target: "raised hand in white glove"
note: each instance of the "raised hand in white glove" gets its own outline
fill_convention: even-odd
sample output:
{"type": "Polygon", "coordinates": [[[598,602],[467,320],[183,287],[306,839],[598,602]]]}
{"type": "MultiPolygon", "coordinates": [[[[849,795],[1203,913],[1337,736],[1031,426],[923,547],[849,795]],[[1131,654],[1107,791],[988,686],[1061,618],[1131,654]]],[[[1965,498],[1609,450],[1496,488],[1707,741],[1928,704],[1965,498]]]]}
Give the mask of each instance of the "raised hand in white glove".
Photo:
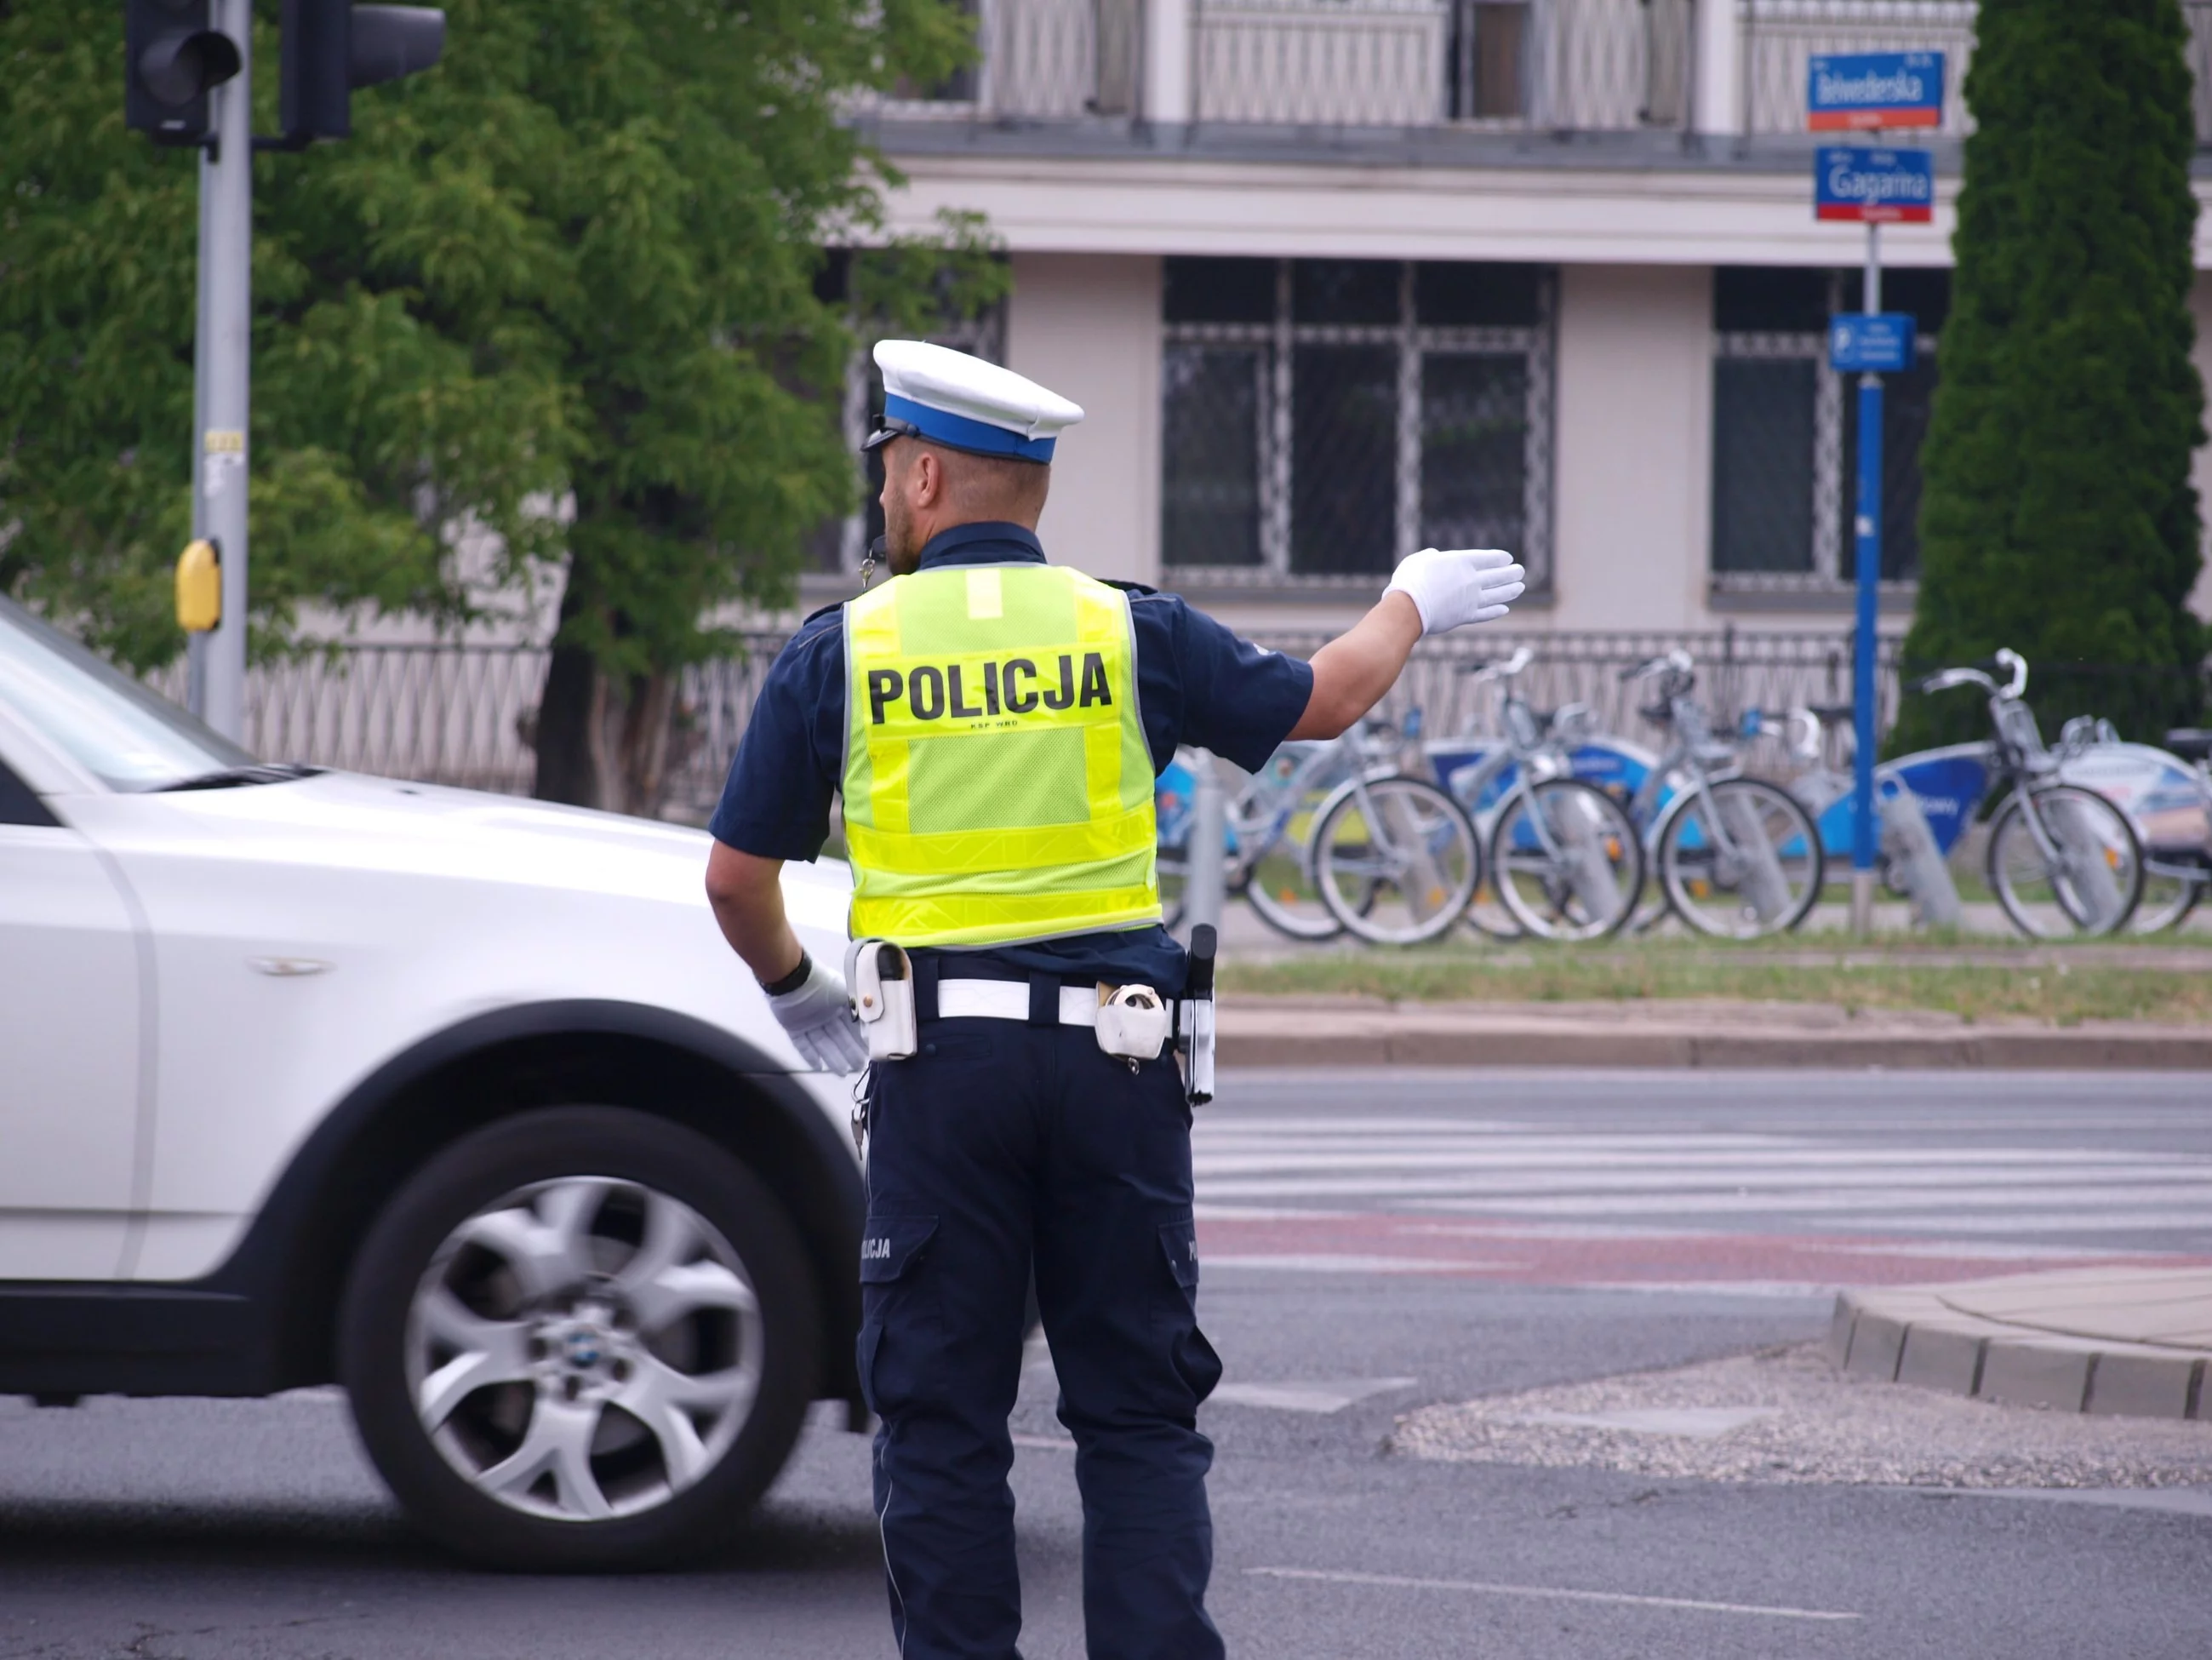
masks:
{"type": "Polygon", "coordinates": [[[806,958],[803,964],[806,971],[804,981],[790,991],[769,995],[769,1006],[805,1061],[815,1070],[846,1073],[859,1072],[868,1062],[867,1045],[862,1029],[852,1009],[846,983],[838,971],[806,958]]]}
{"type": "Polygon", "coordinates": [[[1525,589],[1525,569],[1503,550],[1424,550],[1411,555],[1399,564],[1385,592],[1404,592],[1413,601],[1420,616],[1425,636],[1436,635],[1464,624],[1489,621],[1506,615],[1510,603],[1525,589]]]}

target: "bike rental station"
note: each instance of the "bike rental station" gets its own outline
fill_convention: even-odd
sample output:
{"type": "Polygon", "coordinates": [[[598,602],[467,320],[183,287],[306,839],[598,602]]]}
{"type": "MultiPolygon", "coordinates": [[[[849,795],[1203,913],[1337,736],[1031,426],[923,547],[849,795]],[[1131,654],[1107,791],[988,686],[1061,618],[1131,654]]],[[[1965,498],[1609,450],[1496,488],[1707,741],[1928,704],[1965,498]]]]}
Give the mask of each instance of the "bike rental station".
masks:
{"type": "MultiPolygon", "coordinates": [[[[1465,927],[1490,938],[1592,941],[1676,921],[1697,935],[1748,940],[1800,929],[1820,905],[1832,870],[1848,869],[1850,931],[1870,935],[1879,896],[1903,901],[1916,927],[1959,929],[1967,913],[1952,861],[1979,821],[1989,826],[1978,883],[2012,928],[2033,939],[2095,937],[2179,927],[2212,884],[2212,733],[2174,731],[2163,748],[2122,741],[2107,721],[2078,717],[2048,745],[2025,697],[2032,666],[2008,650],[1988,664],[1947,667],[1903,689],[1925,695],[1972,688],[1985,700],[1987,738],[1881,760],[1878,612],[1882,559],[1884,375],[1906,371],[1922,348],[1913,315],[1881,310],[1881,226],[1933,219],[1936,161],[1929,150],[1832,143],[1814,150],[1814,212],[1819,221],[1864,226],[1862,309],[1830,319],[1829,365],[1857,379],[1855,606],[1850,703],[1743,709],[1717,721],[1688,653],[1679,649],[1620,670],[1617,680],[1660,746],[1613,732],[1589,698],[1539,709],[1527,685],[1542,660],[1528,644],[1497,660],[1448,661],[1453,708],[1472,700],[1468,730],[1428,733],[1419,705],[1326,742],[1286,743],[1262,773],[1229,782],[1224,764],[1203,754],[1182,754],[1159,781],[1160,879],[1171,918],[1217,922],[1224,900],[1241,896],[1266,926],[1290,939],[1416,946],[1465,927]]],[[[1943,120],[1945,59],[1928,52],[1812,57],[1808,127],[1817,134],[1936,130],[1943,120]]]]}

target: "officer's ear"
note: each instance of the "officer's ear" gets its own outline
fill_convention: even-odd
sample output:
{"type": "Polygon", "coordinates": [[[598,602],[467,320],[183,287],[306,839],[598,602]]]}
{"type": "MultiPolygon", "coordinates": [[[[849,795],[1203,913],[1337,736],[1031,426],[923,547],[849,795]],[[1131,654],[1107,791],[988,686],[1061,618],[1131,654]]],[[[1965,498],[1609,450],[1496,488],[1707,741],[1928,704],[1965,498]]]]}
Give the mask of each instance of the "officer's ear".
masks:
{"type": "Polygon", "coordinates": [[[950,486],[945,458],[930,446],[918,444],[908,470],[908,493],[911,505],[924,510],[942,506],[950,486]]]}

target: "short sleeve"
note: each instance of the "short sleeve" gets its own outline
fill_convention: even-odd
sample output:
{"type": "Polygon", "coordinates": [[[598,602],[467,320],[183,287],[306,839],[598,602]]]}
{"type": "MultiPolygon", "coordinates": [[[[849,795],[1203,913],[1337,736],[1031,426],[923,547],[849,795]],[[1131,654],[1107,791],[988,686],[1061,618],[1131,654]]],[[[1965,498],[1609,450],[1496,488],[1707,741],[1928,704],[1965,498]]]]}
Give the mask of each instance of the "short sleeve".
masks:
{"type": "Polygon", "coordinates": [[[1131,598],[1139,656],[1139,690],[1148,739],[1153,741],[1156,762],[1182,744],[1208,749],[1248,771],[1258,770],[1295,727],[1310,701],[1314,678],[1309,664],[1242,640],[1229,629],[1171,594],[1146,593],[1131,598]]]}
{"type": "Polygon", "coordinates": [[[830,812],[842,768],[844,717],[843,642],[840,614],[835,608],[810,619],[782,649],[764,679],[708,830],[718,842],[763,859],[810,861],[817,857],[829,833],[830,812]]]}

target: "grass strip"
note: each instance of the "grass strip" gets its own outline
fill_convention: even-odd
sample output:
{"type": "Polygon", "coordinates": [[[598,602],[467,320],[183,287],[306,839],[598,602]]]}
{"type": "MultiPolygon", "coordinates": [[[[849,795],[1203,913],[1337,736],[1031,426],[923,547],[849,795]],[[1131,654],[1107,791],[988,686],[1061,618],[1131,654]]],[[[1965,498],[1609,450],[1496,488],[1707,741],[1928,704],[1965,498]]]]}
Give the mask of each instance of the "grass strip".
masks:
{"type": "Polygon", "coordinates": [[[1219,983],[1228,994],[1358,995],[1398,1001],[1595,1002],[1693,999],[1818,1003],[1851,1011],[1921,1010],[1951,1013],[1967,1020],[2022,1017],[2063,1027],[2089,1020],[2130,1020],[2173,1025],[2212,1023],[2212,972],[2102,965],[2093,958],[1966,965],[1914,962],[1908,952],[1886,958],[1781,958],[1774,952],[1654,942],[1587,949],[1570,947],[1326,954],[1266,961],[1224,960],[1219,983]]]}

